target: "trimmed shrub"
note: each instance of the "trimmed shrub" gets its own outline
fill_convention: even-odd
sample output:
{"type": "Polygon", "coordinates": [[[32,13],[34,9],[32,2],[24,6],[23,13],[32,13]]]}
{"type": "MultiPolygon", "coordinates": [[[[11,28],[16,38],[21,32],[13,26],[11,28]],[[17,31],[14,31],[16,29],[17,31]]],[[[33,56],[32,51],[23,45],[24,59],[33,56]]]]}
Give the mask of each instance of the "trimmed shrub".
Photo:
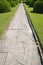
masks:
{"type": "Polygon", "coordinates": [[[34,2],[39,1],[37,0],[31,0],[34,2]]]}
{"type": "Polygon", "coordinates": [[[23,0],[23,2],[27,4],[28,6],[31,0],[23,0]]]}
{"type": "Polygon", "coordinates": [[[33,7],[34,6],[34,2],[32,0],[29,4],[29,7],[33,7]]]}
{"type": "Polygon", "coordinates": [[[29,3],[32,1],[30,0],[26,0],[26,4],[29,5],[29,3]]]}
{"type": "Polygon", "coordinates": [[[37,1],[34,5],[33,11],[37,13],[43,13],[43,1],[37,1]]]}
{"type": "Polygon", "coordinates": [[[6,0],[9,1],[10,5],[13,7],[15,7],[19,2],[19,0],[6,0]]]}
{"type": "Polygon", "coordinates": [[[26,2],[26,3],[28,6],[30,2],[26,2]]]}
{"type": "Polygon", "coordinates": [[[2,13],[7,12],[11,10],[11,6],[10,6],[9,2],[8,2],[5,0],[0,0],[0,13],[2,13]]]}
{"type": "Polygon", "coordinates": [[[26,0],[22,0],[23,3],[26,3],[26,0]]]}
{"type": "Polygon", "coordinates": [[[15,7],[16,3],[14,0],[6,0],[9,1],[10,5],[13,7],[15,7]]]}

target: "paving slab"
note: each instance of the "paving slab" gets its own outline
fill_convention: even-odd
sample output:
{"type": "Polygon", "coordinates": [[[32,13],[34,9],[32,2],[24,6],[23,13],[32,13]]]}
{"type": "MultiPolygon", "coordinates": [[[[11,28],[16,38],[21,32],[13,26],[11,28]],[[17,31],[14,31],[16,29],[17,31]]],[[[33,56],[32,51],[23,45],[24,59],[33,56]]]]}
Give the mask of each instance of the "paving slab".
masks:
{"type": "Polygon", "coordinates": [[[4,65],[6,60],[7,53],[0,53],[0,65],[4,65]]]}
{"type": "Polygon", "coordinates": [[[19,52],[20,53],[16,52],[18,53],[8,53],[7,59],[6,60],[5,65],[41,65],[39,61],[40,61],[39,58],[38,54],[36,53],[37,54],[32,53],[26,54],[19,52]],[[37,57],[37,58],[36,59],[36,57],[37,57]]]}
{"type": "Polygon", "coordinates": [[[28,22],[28,21],[24,7],[22,3],[19,5],[19,6],[17,11],[13,19],[12,21],[11,19],[11,23],[10,23],[8,28],[5,32],[5,33],[2,38],[2,40],[0,40],[0,65],[41,65],[40,57],[39,57],[37,49],[37,46],[33,36],[32,31],[28,22]]]}

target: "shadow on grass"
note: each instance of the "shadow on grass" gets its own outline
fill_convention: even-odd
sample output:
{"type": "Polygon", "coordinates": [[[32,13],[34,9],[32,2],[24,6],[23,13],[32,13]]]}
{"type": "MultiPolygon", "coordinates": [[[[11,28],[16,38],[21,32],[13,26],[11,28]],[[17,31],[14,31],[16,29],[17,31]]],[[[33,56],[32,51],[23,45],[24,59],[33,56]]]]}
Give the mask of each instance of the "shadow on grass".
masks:
{"type": "Polygon", "coordinates": [[[5,14],[11,12],[11,11],[7,12],[0,12],[0,14],[5,14]]]}
{"type": "Polygon", "coordinates": [[[30,11],[30,13],[39,14],[43,14],[43,13],[38,12],[30,11]]]}

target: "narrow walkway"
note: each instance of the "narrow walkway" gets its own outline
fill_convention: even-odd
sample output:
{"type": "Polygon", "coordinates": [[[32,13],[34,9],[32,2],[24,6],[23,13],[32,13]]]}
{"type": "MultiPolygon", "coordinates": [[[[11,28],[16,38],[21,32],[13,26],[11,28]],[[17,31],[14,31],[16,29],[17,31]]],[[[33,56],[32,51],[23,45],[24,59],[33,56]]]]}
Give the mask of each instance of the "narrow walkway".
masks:
{"type": "Polygon", "coordinates": [[[40,61],[40,57],[39,57],[36,44],[34,39],[32,33],[31,29],[28,23],[27,17],[24,9],[23,4],[20,4],[20,5],[15,15],[13,20],[11,22],[9,26],[7,31],[5,33],[3,37],[2,41],[0,41],[0,65],[41,65],[40,61]]]}

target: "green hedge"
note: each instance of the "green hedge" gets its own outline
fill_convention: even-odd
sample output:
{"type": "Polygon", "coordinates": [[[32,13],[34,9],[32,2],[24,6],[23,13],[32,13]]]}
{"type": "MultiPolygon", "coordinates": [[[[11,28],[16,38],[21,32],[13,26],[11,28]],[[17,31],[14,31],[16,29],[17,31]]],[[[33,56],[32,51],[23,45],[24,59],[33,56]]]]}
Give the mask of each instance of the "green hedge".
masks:
{"type": "Polygon", "coordinates": [[[30,0],[26,0],[26,4],[29,5],[29,3],[32,1],[30,0]]]}
{"type": "Polygon", "coordinates": [[[34,1],[32,1],[29,3],[29,7],[33,7],[34,5],[34,1]]]}
{"type": "Polygon", "coordinates": [[[9,2],[5,0],[0,0],[0,13],[2,13],[7,12],[11,10],[11,7],[9,2]]]}
{"type": "Polygon", "coordinates": [[[13,7],[14,7],[21,1],[19,0],[6,0],[9,1],[10,5],[13,7]]]}
{"type": "Polygon", "coordinates": [[[21,0],[28,5],[29,5],[29,4],[31,0],[21,0]]]}
{"type": "Polygon", "coordinates": [[[33,11],[39,13],[43,13],[43,1],[37,1],[34,5],[33,11]]]}

